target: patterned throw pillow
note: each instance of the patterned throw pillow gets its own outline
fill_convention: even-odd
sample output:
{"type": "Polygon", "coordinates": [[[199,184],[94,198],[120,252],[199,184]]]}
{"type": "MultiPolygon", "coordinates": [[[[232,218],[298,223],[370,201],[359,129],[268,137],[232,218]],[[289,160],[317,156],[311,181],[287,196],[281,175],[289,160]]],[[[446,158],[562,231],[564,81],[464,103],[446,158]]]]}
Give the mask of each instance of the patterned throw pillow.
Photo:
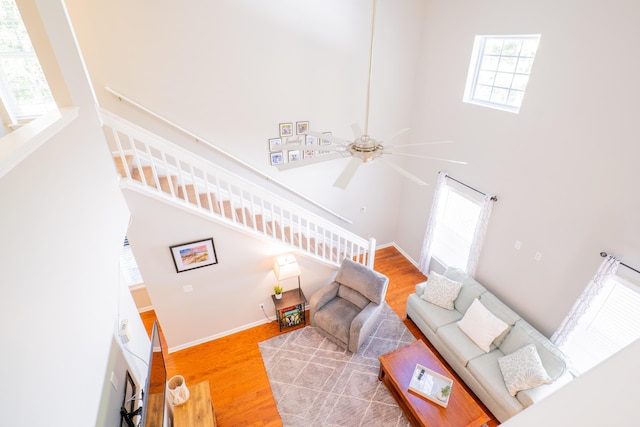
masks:
{"type": "Polygon", "coordinates": [[[543,366],[534,343],[531,343],[506,356],[498,358],[498,363],[508,390],[513,397],[520,391],[525,390],[545,384],[550,384],[552,381],[543,366]]]}
{"type": "Polygon", "coordinates": [[[431,272],[428,278],[422,297],[424,300],[449,310],[454,310],[454,301],[457,297],[463,284],[459,282],[452,281],[445,277],[434,272],[431,272]]]}

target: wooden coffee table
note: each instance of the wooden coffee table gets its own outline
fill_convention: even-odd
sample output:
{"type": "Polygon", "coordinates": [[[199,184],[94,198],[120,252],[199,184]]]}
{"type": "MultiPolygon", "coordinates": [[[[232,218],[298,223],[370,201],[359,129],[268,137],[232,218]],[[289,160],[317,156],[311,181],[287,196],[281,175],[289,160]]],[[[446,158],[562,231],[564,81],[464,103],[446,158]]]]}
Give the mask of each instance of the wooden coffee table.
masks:
{"type": "Polygon", "coordinates": [[[384,383],[396,400],[413,426],[430,426],[475,427],[482,426],[491,419],[483,409],[465,389],[462,385],[437,358],[421,339],[411,344],[379,357],[380,363],[379,380],[384,383]],[[417,362],[422,365],[453,380],[453,384],[448,404],[446,408],[419,396],[407,390],[417,362]]]}

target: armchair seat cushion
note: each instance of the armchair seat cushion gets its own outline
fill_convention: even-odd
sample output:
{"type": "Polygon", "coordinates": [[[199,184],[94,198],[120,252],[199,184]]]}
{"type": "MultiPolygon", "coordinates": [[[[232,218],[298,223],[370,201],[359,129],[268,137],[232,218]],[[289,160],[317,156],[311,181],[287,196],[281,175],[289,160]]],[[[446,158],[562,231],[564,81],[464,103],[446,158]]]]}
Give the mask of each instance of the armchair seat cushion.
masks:
{"type": "Polygon", "coordinates": [[[341,341],[346,344],[349,342],[349,333],[351,324],[354,318],[360,313],[361,309],[352,303],[344,299],[337,297],[328,302],[322,309],[315,314],[315,326],[320,328],[341,341]]]}

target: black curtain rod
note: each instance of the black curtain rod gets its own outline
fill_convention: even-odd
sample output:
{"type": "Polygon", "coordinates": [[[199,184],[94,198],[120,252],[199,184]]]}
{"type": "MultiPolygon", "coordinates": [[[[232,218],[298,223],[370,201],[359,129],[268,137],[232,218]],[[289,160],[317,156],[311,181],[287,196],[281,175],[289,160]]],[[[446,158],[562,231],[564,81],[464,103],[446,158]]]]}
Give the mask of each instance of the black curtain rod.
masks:
{"type": "MultiPolygon", "coordinates": [[[[481,194],[486,196],[486,193],[485,193],[458,180],[454,178],[447,174],[445,174],[446,177],[468,188],[481,194]]],[[[495,202],[499,199],[496,198],[498,197],[494,195],[489,199],[495,202]]]]}
{"type": "MultiPolygon", "coordinates": [[[[640,274],[640,271],[624,263],[620,262],[620,266],[621,265],[628,268],[629,269],[636,272],[640,274]]],[[[602,252],[600,253],[601,257],[605,257],[609,256],[606,252],[602,252]]]]}

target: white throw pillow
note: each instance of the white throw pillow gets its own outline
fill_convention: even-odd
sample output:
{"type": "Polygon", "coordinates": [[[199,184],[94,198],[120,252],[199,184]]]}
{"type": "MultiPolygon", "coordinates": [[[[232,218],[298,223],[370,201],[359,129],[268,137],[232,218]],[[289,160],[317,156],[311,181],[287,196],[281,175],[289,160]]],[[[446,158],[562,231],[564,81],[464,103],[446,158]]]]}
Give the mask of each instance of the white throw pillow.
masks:
{"type": "Polygon", "coordinates": [[[484,351],[488,354],[492,342],[509,327],[508,325],[489,311],[478,299],[475,299],[463,317],[458,323],[459,328],[484,351]]]}
{"type": "Polygon", "coordinates": [[[458,295],[463,283],[452,281],[445,277],[434,272],[431,272],[428,278],[422,297],[424,300],[449,310],[454,310],[454,302],[458,295]]]}
{"type": "Polygon", "coordinates": [[[506,356],[498,358],[498,363],[508,390],[513,397],[520,391],[525,390],[545,384],[550,384],[552,381],[543,366],[534,343],[532,343],[506,356]]]}

